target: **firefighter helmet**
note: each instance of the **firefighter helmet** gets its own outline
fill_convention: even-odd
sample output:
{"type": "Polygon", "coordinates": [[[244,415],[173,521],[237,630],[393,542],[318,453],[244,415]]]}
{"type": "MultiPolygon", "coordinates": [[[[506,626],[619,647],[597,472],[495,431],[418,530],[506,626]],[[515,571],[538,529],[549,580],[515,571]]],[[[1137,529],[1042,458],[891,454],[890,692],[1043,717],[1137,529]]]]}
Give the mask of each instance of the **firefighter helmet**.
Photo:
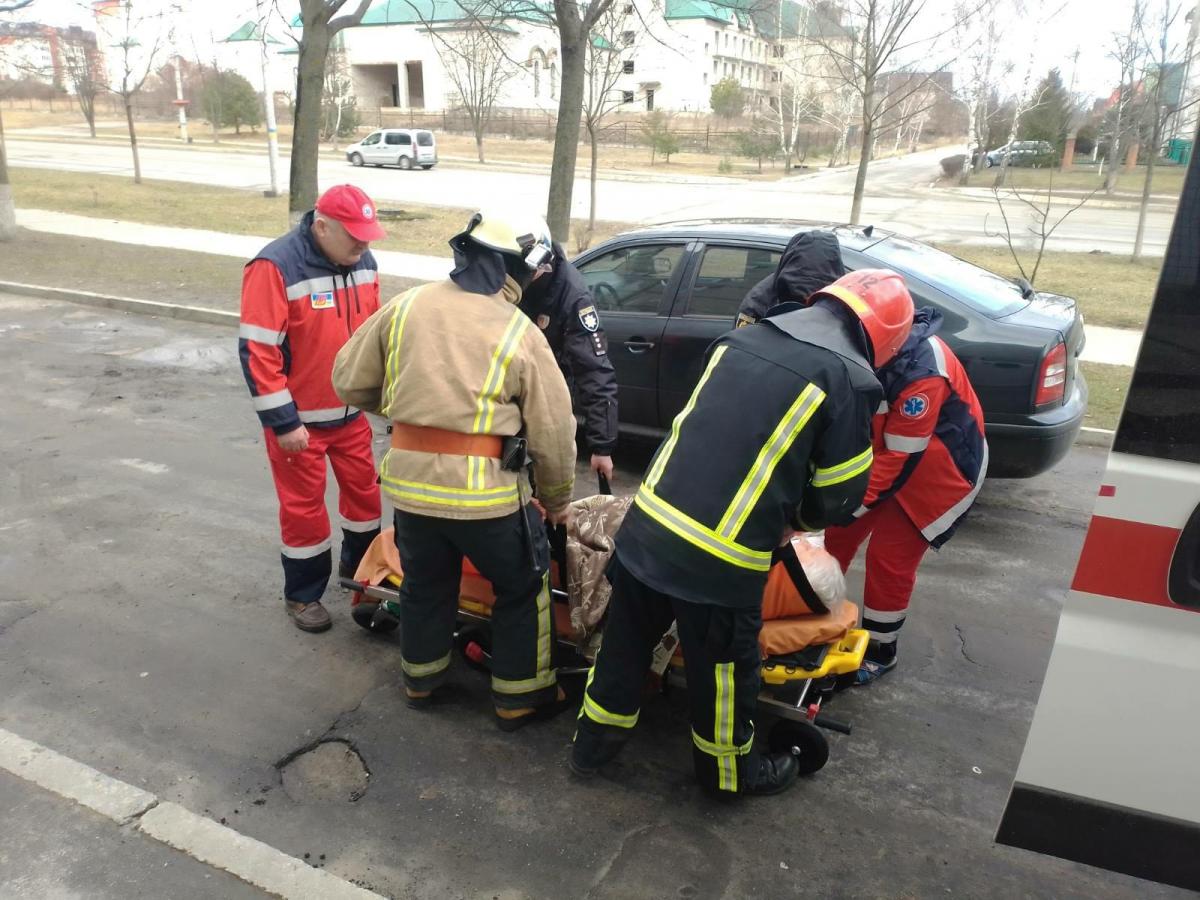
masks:
{"type": "Polygon", "coordinates": [[[847,274],[811,295],[809,302],[825,295],[841,302],[860,320],[871,346],[872,362],[876,369],[882,368],[894,357],[909,336],[914,314],[914,304],[902,277],[894,271],[886,269],[862,269],[847,274]]]}
{"type": "Polygon", "coordinates": [[[551,235],[548,227],[543,218],[535,213],[507,213],[485,209],[473,215],[466,230],[458,237],[466,237],[482,245],[508,255],[520,257],[532,271],[549,262],[553,254],[551,235]]]}

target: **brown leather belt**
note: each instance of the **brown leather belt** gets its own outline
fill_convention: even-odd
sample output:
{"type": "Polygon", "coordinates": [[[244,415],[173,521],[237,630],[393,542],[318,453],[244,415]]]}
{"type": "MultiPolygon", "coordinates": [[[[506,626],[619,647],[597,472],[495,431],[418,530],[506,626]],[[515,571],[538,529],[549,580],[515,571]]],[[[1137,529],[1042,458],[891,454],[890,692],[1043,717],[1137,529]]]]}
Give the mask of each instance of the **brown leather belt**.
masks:
{"type": "Polygon", "coordinates": [[[502,459],[503,438],[497,435],[481,434],[465,434],[432,427],[418,426],[392,422],[391,445],[393,449],[430,453],[502,459]]]}

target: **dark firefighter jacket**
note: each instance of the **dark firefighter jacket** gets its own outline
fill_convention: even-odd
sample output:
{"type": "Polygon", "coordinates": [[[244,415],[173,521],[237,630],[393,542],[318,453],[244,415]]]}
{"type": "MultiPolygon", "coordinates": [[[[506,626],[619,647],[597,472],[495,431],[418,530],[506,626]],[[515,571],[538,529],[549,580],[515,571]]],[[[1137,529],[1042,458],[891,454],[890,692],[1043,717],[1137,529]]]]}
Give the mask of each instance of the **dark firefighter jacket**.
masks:
{"type": "Polygon", "coordinates": [[[617,556],[640,581],[664,593],[692,602],[748,607],[761,603],[772,555],[789,528],[812,530],[850,522],[867,489],[872,461],[871,419],[884,394],[867,362],[849,314],[834,304],[782,311],[757,326],[730,331],[711,346],[704,373],[651,464],[616,541],[617,556]]]}
{"type": "Polygon", "coordinates": [[[836,236],[831,232],[815,230],[796,234],[787,245],[773,274],[766,277],[750,290],[739,307],[737,327],[751,324],[764,317],[769,309],[779,303],[792,302],[803,303],[814,292],[829,285],[846,273],[842,260],[840,245],[836,236]]]}
{"type": "Polygon", "coordinates": [[[607,353],[607,341],[592,297],[580,274],[566,258],[561,246],[554,244],[554,267],[552,272],[534,282],[526,288],[519,306],[545,335],[584,418],[584,431],[590,452],[610,456],[616,447],[618,431],[616,374],[607,353]]]}

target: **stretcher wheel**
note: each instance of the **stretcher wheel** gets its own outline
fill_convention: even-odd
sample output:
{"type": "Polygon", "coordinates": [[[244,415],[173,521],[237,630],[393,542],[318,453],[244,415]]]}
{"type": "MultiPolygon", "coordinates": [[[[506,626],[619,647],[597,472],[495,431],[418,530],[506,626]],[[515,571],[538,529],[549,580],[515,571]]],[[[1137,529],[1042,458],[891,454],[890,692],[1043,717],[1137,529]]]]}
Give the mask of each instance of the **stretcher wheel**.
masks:
{"type": "Polygon", "coordinates": [[[799,766],[799,774],[804,775],[811,774],[823,768],[829,758],[829,746],[824,734],[814,725],[807,721],[780,720],[771,730],[768,739],[768,744],[772,753],[789,752],[796,756],[799,766]]]}
{"type": "Polygon", "coordinates": [[[360,627],[372,632],[382,634],[394,631],[400,624],[398,618],[388,612],[383,604],[369,598],[364,598],[351,606],[351,614],[353,619],[360,627]]]}
{"type": "Polygon", "coordinates": [[[468,626],[459,630],[456,636],[456,647],[464,662],[470,667],[481,672],[490,673],[491,641],[490,631],[485,628],[474,626],[468,626]]]}

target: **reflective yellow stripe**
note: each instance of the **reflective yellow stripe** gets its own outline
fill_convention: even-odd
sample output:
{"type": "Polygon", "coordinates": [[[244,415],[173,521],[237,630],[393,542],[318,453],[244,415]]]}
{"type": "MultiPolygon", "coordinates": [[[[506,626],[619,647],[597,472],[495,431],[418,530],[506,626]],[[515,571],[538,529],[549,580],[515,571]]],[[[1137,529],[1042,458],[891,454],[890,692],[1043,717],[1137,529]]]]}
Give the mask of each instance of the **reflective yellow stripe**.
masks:
{"type": "Polygon", "coordinates": [[[532,678],[518,681],[509,681],[492,676],[492,690],[498,693],[511,695],[528,693],[554,686],[556,682],[556,674],[553,669],[532,678]]]}
{"type": "MultiPolygon", "coordinates": [[[[715,743],[719,746],[732,747],[733,721],[732,698],[733,692],[732,675],[733,663],[724,663],[714,666],[717,691],[716,696],[717,713],[714,731],[715,743]]],[[[731,754],[723,754],[717,757],[719,772],[719,789],[723,790],[736,791],[736,761],[731,754]]]]}
{"type": "Polygon", "coordinates": [[[635,499],[636,505],[666,529],[707,553],[741,568],[764,572],[770,569],[771,553],[752,550],[718,534],[657,497],[645,483],[640,489],[635,499]]]}
{"type": "Polygon", "coordinates": [[[736,538],[769,482],[775,468],[824,400],[826,394],[815,385],[809,384],[799,395],[783,417],[761,449],[752,467],[743,481],[717,527],[716,532],[724,538],[736,538]]]}
{"type": "MultiPolygon", "coordinates": [[[[549,582],[549,572],[543,573],[542,586],[537,598],[538,627],[537,644],[537,661],[536,672],[538,678],[550,670],[552,658],[552,623],[551,598],[549,582]]],[[[523,510],[522,515],[526,514],[523,510]]]]}
{"type": "Polygon", "coordinates": [[[404,295],[395,305],[388,345],[386,400],[383,410],[385,414],[389,413],[395,398],[395,394],[398,384],[399,355],[400,345],[405,324],[415,298],[420,289],[413,289],[404,295]]]}
{"type": "MultiPolygon", "coordinates": [[[[493,423],[496,404],[503,386],[508,367],[514,355],[520,339],[530,322],[527,316],[518,309],[514,313],[501,339],[493,352],[491,362],[480,393],[477,399],[476,414],[472,426],[472,433],[489,433],[493,423]]],[[[484,470],[484,459],[480,457],[468,461],[468,488],[483,488],[484,470]]]]}
{"type": "Polygon", "coordinates": [[[754,740],[753,734],[746,743],[739,746],[720,746],[703,738],[693,730],[692,737],[695,746],[703,752],[715,757],[730,756],[739,756],[748,754],[752,748],[754,740]]]}
{"type": "Polygon", "coordinates": [[[595,664],[589,671],[585,689],[583,703],[580,710],[579,717],[586,715],[590,719],[599,724],[629,729],[635,726],[639,717],[639,712],[627,715],[610,712],[592,699],[589,692],[595,674],[595,664]]]}
{"type": "Polygon", "coordinates": [[[826,487],[838,484],[851,479],[870,470],[873,463],[873,449],[869,445],[866,450],[847,461],[835,466],[815,469],[811,483],[814,488],[826,487]]]}
{"type": "Polygon", "coordinates": [[[713,354],[708,363],[687,404],[674,420],[670,436],[660,449],[644,483],[652,490],[657,484],[678,440],[682,423],[695,407],[699,395],[727,348],[722,344],[713,354]]]}
{"type": "Polygon", "coordinates": [[[448,651],[445,656],[435,661],[427,663],[412,663],[402,658],[402,668],[405,674],[415,678],[426,677],[439,673],[447,669],[450,663],[451,655],[448,651]]]}
{"type": "Polygon", "coordinates": [[[401,480],[384,475],[380,477],[385,491],[395,497],[443,506],[474,508],[507,505],[518,501],[518,486],[501,487],[475,490],[449,487],[401,480]]]}

